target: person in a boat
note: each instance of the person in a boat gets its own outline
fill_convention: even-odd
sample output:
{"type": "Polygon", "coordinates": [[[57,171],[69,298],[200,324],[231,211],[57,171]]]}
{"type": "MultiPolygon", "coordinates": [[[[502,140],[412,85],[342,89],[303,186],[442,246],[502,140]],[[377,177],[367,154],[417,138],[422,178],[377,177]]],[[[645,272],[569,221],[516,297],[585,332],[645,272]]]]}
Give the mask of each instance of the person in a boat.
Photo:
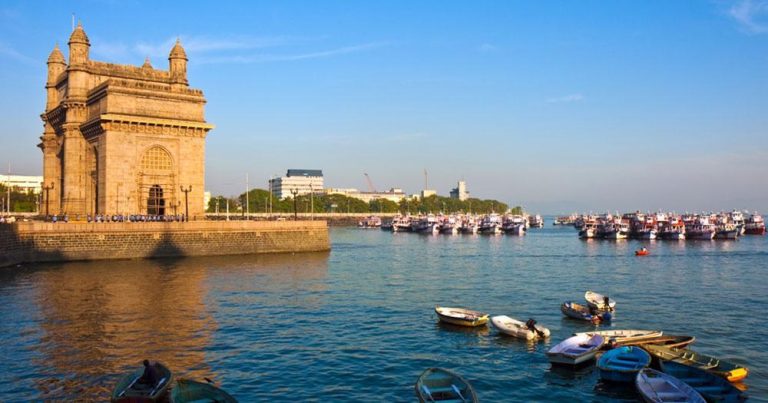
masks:
{"type": "Polygon", "coordinates": [[[647,248],[646,247],[642,247],[641,250],[643,252],[647,252],[647,248]]]}
{"type": "Polygon", "coordinates": [[[139,378],[138,383],[151,386],[155,385],[158,381],[160,377],[155,365],[150,364],[149,360],[144,359],[143,363],[144,367],[144,371],[141,377],[139,378]]]}
{"type": "Polygon", "coordinates": [[[609,309],[611,308],[609,302],[610,304],[610,300],[608,296],[604,296],[603,301],[603,302],[605,309],[609,309]]]}

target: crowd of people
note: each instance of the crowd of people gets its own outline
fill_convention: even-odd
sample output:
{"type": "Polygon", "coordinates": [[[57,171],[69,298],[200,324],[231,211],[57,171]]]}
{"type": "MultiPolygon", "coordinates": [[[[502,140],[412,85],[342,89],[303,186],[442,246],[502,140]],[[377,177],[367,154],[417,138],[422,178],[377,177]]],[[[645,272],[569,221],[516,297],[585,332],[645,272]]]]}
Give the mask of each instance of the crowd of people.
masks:
{"type": "MultiPolygon", "coordinates": [[[[116,214],[112,215],[102,214],[91,215],[89,214],[85,216],[85,220],[89,223],[127,222],[181,222],[188,221],[187,217],[183,214],[169,215],[129,214],[131,215],[116,214]]],[[[59,215],[53,215],[46,218],[46,221],[57,223],[62,222],[67,223],[71,219],[66,213],[59,215]]],[[[75,216],[75,221],[80,221],[80,215],[75,216]]]]}

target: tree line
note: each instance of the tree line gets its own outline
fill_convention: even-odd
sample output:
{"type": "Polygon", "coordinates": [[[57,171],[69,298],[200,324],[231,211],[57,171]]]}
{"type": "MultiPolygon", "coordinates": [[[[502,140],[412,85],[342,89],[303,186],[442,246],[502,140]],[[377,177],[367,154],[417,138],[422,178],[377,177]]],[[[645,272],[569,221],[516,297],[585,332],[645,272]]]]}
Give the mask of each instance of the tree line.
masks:
{"type": "MultiPolygon", "coordinates": [[[[434,213],[472,213],[485,214],[494,212],[499,213],[506,212],[509,208],[508,204],[495,200],[484,200],[472,198],[463,201],[456,199],[434,195],[423,199],[404,199],[397,203],[384,199],[379,199],[369,202],[339,194],[327,194],[303,195],[297,196],[295,201],[291,198],[281,200],[273,196],[270,201],[270,194],[268,190],[260,189],[254,189],[235,197],[216,196],[211,198],[206,211],[212,213],[225,213],[229,204],[229,213],[244,213],[247,205],[248,213],[269,213],[271,204],[271,213],[294,213],[294,207],[298,213],[399,213],[403,214],[434,213]]],[[[522,207],[516,206],[509,211],[513,214],[522,214],[522,207]]]]}
{"type": "MultiPolygon", "coordinates": [[[[11,185],[10,190],[10,212],[36,212],[38,200],[39,195],[34,193],[32,190],[21,191],[11,185]]],[[[0,184],[0,211],[6,211],[8,203],[8,188],[6,185],[0,184]]]]}

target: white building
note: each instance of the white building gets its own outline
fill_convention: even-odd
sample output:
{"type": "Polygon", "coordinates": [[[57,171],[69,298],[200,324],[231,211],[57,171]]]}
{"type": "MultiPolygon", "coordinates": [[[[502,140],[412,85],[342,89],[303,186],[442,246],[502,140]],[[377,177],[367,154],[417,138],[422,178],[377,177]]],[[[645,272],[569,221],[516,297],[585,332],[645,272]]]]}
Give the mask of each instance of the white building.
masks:
{"type": "Polygon", "coordinates": [[[450,197],[454,199],[458,199],[461,201],[467,200],[469,197],[469,193],[466,189],[466,182],[462,180],[458,182],[457,187],[450,191],[450,197]]]}
{"type": "Polygon", "coordinates": [[[406,198],[406,195],[401,188],[392,188],[387,192],[362,192],[353,188],[342,189],[344,188],[329,188],[324,190],[326,194],[338,194],[361,200],[367,203],[376,200],[383,199],[391,201],[398,204],[402,199],[406,198]]]}
{"type": "Polygon", "coordinates": [[[296,169],[288,169],[286,176],[272,179],[269,182],[269,187],[274,196],[280,199],[292,198],[294,191],[297,196],[309,194],[313,192],[322,192],[324,187],[324,182],[322,170],[296,169]]]}
{"type": "Polygon", "coordinates": [[[10,175],[4,175],[0,174],[0,184],[10,187],[13,190],[24,192],[31,190],[36,194],[41,194],[42,188],[43,176],[32,176],[10,175]]]}

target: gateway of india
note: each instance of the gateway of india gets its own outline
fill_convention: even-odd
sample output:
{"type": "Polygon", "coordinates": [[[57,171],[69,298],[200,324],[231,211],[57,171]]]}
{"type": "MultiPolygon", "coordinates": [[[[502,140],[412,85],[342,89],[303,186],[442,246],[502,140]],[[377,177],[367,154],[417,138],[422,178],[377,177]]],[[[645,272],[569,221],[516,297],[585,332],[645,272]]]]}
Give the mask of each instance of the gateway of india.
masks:
{"type": "Polygon", "coordinates": [[[169,52],[169,70],[154,69],[148,60],[140,67],[99,62],[89,59],[90,44],[82,25],[78,24],[69,38],[69,63],[56,45],[48,59],[46,111],[40,116],[45,124],[40,146],[43,153],[43,205],[47,214],[67,214],[71,217],[100,214],[140,214],[165,215],[188,214],[189,218],[203,217],[205,137],[213,127],[204,120],[205,99],[201,90],[190,88],[187,79],[187,56],[179,40],[169,52]]]}

